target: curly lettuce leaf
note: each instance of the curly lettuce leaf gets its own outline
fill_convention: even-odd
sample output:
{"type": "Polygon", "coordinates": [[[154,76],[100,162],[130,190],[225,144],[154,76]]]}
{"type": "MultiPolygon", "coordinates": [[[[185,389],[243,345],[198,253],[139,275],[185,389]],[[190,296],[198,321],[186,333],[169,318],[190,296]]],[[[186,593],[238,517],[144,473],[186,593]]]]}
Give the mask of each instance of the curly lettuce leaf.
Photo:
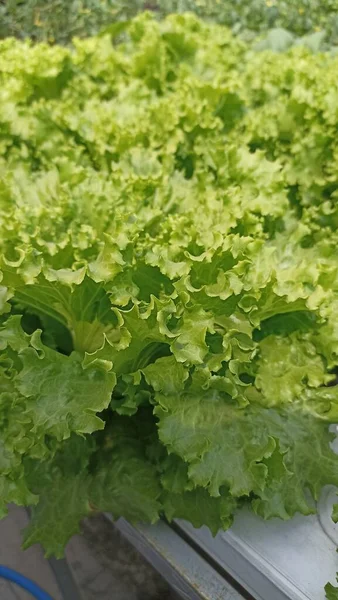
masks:
{"type": "Polygon", "coordinates": [[[217,498],[212,498],[204,488],[197,488],[194,490],[176,494],[164,494],[163,501],[163,508],[166,518],[170,521],[175,518],[188,520],[196,529],[206,525],[215,536],[220,529],[227,530],[233,522],[233,512],[236,506],[235,499],[230,496],[226,493],[217,498]]]}
{"type": "Polygon", "coordinates": [[[130,423],[120,419],[104,435],[104,444],[97,456],[97,447],[87,439],[74,435],[61,445],[50,460],[43,463],[34,461],[25,461],[26,476],[30,486],[38,496],[38,503],[32,510],[32,519],[25,533],[24,542],[25,549],[36,542],[42,543],[47,556],[54,555],[61,558],[67,542],[73,534],[79,532],[79,521],[97,511],[110,511],[115,518],[123,516],[134,522],[141,520],[154,522],[158,519],[160,507],[159,498],[161,490],[156,468],[145,458],[142,445],[130,423]]]}
{"type": "Polygon", "coordinates": [[[212,383],[204,392],[193,386],[178,397],[173,396],[155,395],[158,406],[155,411],[159,419],[159,436],[170,452],[175,452],[188,466],[188,478],[196,485],[207,487],[211,496],[218,497],[222,486],[228,486],[233,497],[249,496],[253,492],[257,498],[253,502],[254,510],[265,517],[278,516],[287,520],[297,512],[308,514],[314,511],[314,504],[307,494],[310,489],[313,500],[317,500],[322,487],[330,482],[338,485],[338,465],[336,457],[329,444],[331,438],[326,425],[310,415],[302,412],[300,406],[281,411],[252,405],[242,408],[235,405],[228,394],[212,388],[212,383]]]}
{"type": "Polygon", "coordinates": [[[316,353],[316,349],[309,339],[297,337],[295,333],[287,337],[267,336],[260,344],[260,355],[255,382],[257,389],[262,391],[263,401],[266,406],[280,406],[284,404],[295,402],[306,388],[318,388],[329,382],[333,378],[327,372],[324,361],[320,355],[316,353]]]}

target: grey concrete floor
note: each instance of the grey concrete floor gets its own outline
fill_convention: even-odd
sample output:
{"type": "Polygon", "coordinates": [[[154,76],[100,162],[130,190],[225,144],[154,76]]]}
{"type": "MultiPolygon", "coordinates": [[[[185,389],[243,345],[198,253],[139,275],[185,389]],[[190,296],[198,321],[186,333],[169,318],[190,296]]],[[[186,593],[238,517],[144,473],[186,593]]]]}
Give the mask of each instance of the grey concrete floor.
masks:
{"type": "MultiPolygon", "coordinates": [[[[141,556],[102,515],[83,522],[83,535],[74,536],[67,546],[66,557],[79,590],[81,600],[177,600],[163,580],[141,556]]],[[[49,562],[44,559],[41,547],[36,545],[25,551],[20,550],[21,532],[29,520],[26,511],[16,507],[10,507],[9,515],[0,522],[0,564],[4,564],[17,570],[34,580],[51,595],[54,600],[63,600],[49,562]]],[[[16,586],[0,579],[0,600],[32,600],[31,596],[16,586]]]]}
{"type": "MultiPolygon", "coordinates": [[[[7,517],[0,521],[0,563],[16,570],[28,577],[32,579],[44,589],[56,600],[62,600],[62,598],[50,567],[49,563],[44,559],[42,550],[38,544],[23,552],[20,548],[22,539],[21,532],[29,520],[25,510],[11,506],[7,517]]],[[[0,578],[0,600],[32,600],[31,596],[20,588],[0,578]]]]}
{"type": "Polygon", "coordinates": [[[67,559],[84,600],[176,600],[176,596],[171,592],[165,582],[119,532],[112,525],[103,515],[83,522],[83,536],[74,536],[67,547],[67,559]]]}

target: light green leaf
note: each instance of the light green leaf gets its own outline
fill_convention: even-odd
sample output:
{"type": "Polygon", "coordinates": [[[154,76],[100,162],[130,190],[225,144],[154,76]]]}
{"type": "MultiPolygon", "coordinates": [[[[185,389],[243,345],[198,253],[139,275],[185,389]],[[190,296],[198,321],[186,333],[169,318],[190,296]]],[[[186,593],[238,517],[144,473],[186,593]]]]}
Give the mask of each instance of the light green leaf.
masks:
{"type": "Polygon", "coordinates": [[[53,556],[57,558],[62,558],[64,554],[64,549],[70,537],[80,531],[79,521],[91,512],[88,500],[88,481],[86,476],[73,474],[72,476],[66,477],[56,475],[49,481],[45,481],[46,487],[43,491],[38,504],[32,511],[31,521],[25,531],[23,547],[25,549],[36,543],[42,544],[46,557],[53,556]]]}
{"type": "Polygon", "coordinates": [[[81,357],[75,353],[69,356],[65,356],[43,345],[38,334],[34,334],[31,343],[31,347],[24,349],[20,356],[24,366],[17,379],[18,389],[27,400],[26,411],[32,420],[36,431],[43,430],[60,439],[66,439],[72,431],[79,433],[89,433],[104,427],[104,423],[96,414],[108,407],[116,379],[114,373],[108,372],[96,363],[84,370],[81,357]]]}
{"type": "Polygon", "coordinates": [[[207,346],[205,340],[207,331],[214,333],[214,325],[212,316],[207,314],[203,309],[197,307],[192,310],[186,312],[182,321],[178,326],[175,332],[175,340],[171,346],[172,351],[175,357],[178,362],[186,362],[189,364],[201,364],[207,353],[207,346]]]}
{"type": "Polygon", "coordinates": [[[158,359],[144,368],[142,370],[147,382],[153,387],[154,391],[170,395],[172,394],[179,393],[184,387],[185,382],[189,375],[188,371],[184,367],[181,363],[177,363],[174,357],[170,356],[171,357],[163,357],[158,359]]]}
{"type": "Polygon", "coordinates": [[[192,388],[192,390],[177,397],[155,396],[159,406],[155,412],[159,419],[159,436],[170,452],[174,452],[189,464],[189,478],[197,485],[208,488],[211,496],[218,496],[220,487],[224,485],[229,486],[231,494],[235,496],[249,495],[253,491],[258,492],[264,488],[268,468],[261,461],[271,455],[275,447],[275,442],[267,426],[263,426],[260,421],[264,416],[259,412],[240,410],[234,406],[227,394],[211,389],[205,391],[192,388]]]}
{"type": "Polygon", "coordinates": [[[164,494],[163,503],[164,511],[165,515],[170,522],[173,518],[178,518],[188,520],[196,529],[204,525],[208,526],[211,531],[215,536],[220,529],[227,530],[231,525],[233,520],[232,516],[236,505],[235,500],[224,491],[219,498],[211,498],[207,491],[201,488],[176,494],[170,493],[164,494]]]}
{"type": "Polygon", "coordinates": [[[69,439],[56,449],[56,453],[46,461],[26,460],[25,465],[25,471],[29,487],[38,495],[36,498],[37,504],[32,510],[31,520],[24,534],[24,549],[36,543],[41,543],[47,556],[53,555],[60,559],[63,555],[65,546],[72,535],[79,532],[79,523],[81,519],[90,514],[91,510],[88,498],[90,479],[87,472],[88,462],[94,447],[85,438],[73,435],[69,439]]]}
{"type": "Polygon", "coordinates": [[[0,330],[0,350],[5,350],[8,346],[17,352],[20,352],[29,346],[29,337],[23,330],[21,324],[21,315],[14,315],[9,317],[0,330]]]}
{"type": "Polygon", "coordinates": [[[329,445],[330,436],[326,425],[292,407],[288,412],[279,413],[275,410],[249,406],[240,410],[219,393],[209,389],[202,394],[193,389],[177,398],[157,395],[160,406],[155,411],[159,418],[159,436],[170,452],[174,452],[189,464],[189,479],[196,484],[207,488],[212,496],[217,496],[222,485],[228,485],[233,496],[249,495],[252,491],[261,499],[254,502],[255,510],[266,516],[281,516],[286,519],[297,511],[306,514],[313,511],[313,505],[307,498],[307,488],[316,500],[322,486],[338,480],[338,460],[329,445]]]}
{"type": "Polygon", "coordinates": [[[327,373],[322,359],[309,339],[298,337],[295,333],[287,337],[268,336],[260,343],[260,355],[255,383],[256,387],[262,391],[263,401],[266,406],[277,406],[287,403],[291,403],[297,400],[307,386],[316,388],[330,381],[330,377],[327,373]]]}
{"type": "Polygon", "coordinates": [[[184,461],[174,454],[169,454],[161,464],[161,468],[163,471],[161,475],[161,483],[164,489],[176,495],[181,494],[187,491],[191,491],[195,486],[188,476],[188,466],[184,461]]]}
{"type": "Polygon", "coordinates": [[[8,512],[8,505],[13,502],[17,505],[26,507],[27,506],[36,504],[38,500],[38,497],[32,493],[28,487],[23,473],[13,471],[11,476],[0,476],[0,493],[1,497],[0,510],[0,518],[4,518],[8,512]],[[14,474],[15,480],[11,479],[14,474]]]}

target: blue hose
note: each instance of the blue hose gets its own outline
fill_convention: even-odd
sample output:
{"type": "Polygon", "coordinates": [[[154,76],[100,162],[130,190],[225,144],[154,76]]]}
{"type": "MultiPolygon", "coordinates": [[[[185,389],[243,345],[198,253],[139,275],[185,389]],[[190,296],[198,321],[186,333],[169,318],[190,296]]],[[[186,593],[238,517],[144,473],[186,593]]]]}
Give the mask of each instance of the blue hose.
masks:
{"type": "Polygon", "coordinates": [[[44,591],[32,581],[19,573],[3,565],[0,565],[0,577],[8,580],[16,584],[25,590],[33,596],[37,600],[53,600],[49,594],[44,591]]]}

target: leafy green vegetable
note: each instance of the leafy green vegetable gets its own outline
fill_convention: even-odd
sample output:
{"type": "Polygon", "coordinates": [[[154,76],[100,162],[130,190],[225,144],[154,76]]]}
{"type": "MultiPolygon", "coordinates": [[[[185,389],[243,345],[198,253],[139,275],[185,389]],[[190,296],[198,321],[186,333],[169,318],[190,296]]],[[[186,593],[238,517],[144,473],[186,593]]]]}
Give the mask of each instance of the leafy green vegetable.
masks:
{"type": "Polygon", "coordinates": [[[192,15],[180,15],[158,22],[148,14],[126,23],[123,40],[116,45],[111,33],[74,43],[73,50],[7,39],[0,44],[0,133],[0,465],[1,515],[9,501],[34,505],[32,521],[25,535],[25,547],[40,540],[48,554],[60,556],[69,536],[78,530],[80,518],[102,510],[135,521],[155,522],[159,516],[189,518],[195,526],[208,525],[213,532],[230,526],[237,508],[246,503],[261,517],[289,519],[296,513],[312,514],[323,485],[338,485],[338,458],[331,449],[328,425],[338,421],[338,289],[337,134],[338,63],[335,57],[295,45],[283,54],[268,50],[256,52],[225,28],[202,22],[192,15]]]}
{"type": "Polygon", "coordinates": [[[172,13],[182,13],[190,11],[205,19],[228,26],[236,33],[250,40],[258,32],[265,32],[271,28],[276,29],[276,34],[272,34],[272,44],[279,46],[280,36],[277,31],[283,28],[299,36],[307,34],[309,44],[314,49],[324,39],[330,44],[338,44],[338,7],[337,0],[311,0],[310,5],[308,0],[223,0],[75,0],[51,0],[47,3],[43,0],[7,0],[0,5],[0,37],[15,36],[21,38],[30,37],[37,41],[68,43],[74,35],[81,36],[92,35],[99,32],[101,27],[117,36],[123,29],[125,21],[147,9],[160,18],[172,13]]]}
{"type": "Polygon", "coordinates": [[[338,505],[336,504],[334,504],[332,510],[332,519],[334,523],[337,523],[338,521],[338,505]]]}
{"type": "MultiPolygon", "coordinates": [[[[325,587],[326,596],[327,600],[337,600],[338,596],[338,588],[337,586],[333,586],[331,583],[327,583],[325,587]]],[[[337,580],[338,582],[338,577],[337,580]]]]}

